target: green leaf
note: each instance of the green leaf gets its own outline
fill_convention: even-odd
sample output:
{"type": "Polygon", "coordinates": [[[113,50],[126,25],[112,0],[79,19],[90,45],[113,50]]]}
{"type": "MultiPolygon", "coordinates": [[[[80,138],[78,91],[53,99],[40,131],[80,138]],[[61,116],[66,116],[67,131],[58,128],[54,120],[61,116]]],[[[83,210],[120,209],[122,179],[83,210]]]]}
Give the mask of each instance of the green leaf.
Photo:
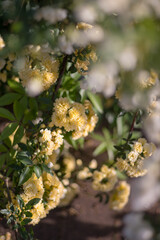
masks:
{"type": "Polygon", "coordinates": [[[106,196],[105,203],[106,205],[109,201],[109,196],[106,192],[106,196]]]}
{"type": "Polygon", "coordinates": [[[38,109],[38,105],[36,99],[34,98],[30,98],[29,101],[29,105],[30,109],[34,111],[36,113],[38,109]]]}
{"type": "Polygon", "coordinates": [[[8,80],[8,84],[10,88],[19,93],[24,94],[25,92],[24,88],[22,87],[21,83],[19,83],[13,80],[8,80]]]}
{"type": "Polygon", "coordinates": [[[41,199],[39,198],[33,198],[35,199],[31,199],[26,205],[26,208],[29,208],[34,206],[34,205],[38,204],[41,199]]]}
{"type": "Polygon", "coordinates": [[[34,168],[33,168],[35,173],[38,179],[41,175],[42,173],[42,172],[41,168],[38,166],[34,166],[34,168]]]}
{"type": "Polygon", "coordinates": [[[99,193],[94,196],[99,199],[99,202],[102,202],[103,201],[103,197],[101,193],[99,193]]]}
{"type": "Polygon", "coordinates": [[[14,93],[8,93],[6,94],[1,97],[0,98],[0,106],[3,106],[8,105],[12,103],[16,100],[20,98],[22,96],[20,94],[14,93]]]}
{"type": "Polygon", "coordinates": [[[43,170],[51,174],[52,176],[53,174],[53,173],[51,169],[45,164],[42,164],[42,166],[43,170]]]}
{"type": "Polygon", "coordinates": [[[122,110],[118,115],[118,117],[121,117],[125,115],[126,114],[128,113],[126,111],[122,110]]]}
{"type": "Polygon", "coordinates": [[[81,101],[83,104],[86,98],[86,90],[82,89],[80,91],[81,101]]]}
{"type": "Polygon", "coordinates": [[[117,171],[117,177],[121,180],[126,180],[127,179],[127,175],[126,177],[125,173],[123,173],[117,170],[116,173],[117,171]]]}
{"type": "Polygon", "coordinates": [[[21,223],[22,225],[26,225],[32,221],[32,219],[30,218],[25,218],[21,223]]]}
{"type": "Polygon", "coordinates": [[[4,153],[6,154],[1,154],[0,157],[0,170],[2,168],[5,162],[5,160],[8,154],[4,153]]]}
{"type": "Polygon", "coordinates": [[[25,95],[21,100],[17,101],[14,102],[13,106],[13,110],[16,117],[16,119],[20,121],[22,118],[27,108],[27,102],[28,104],[27,98],[25,95]]]}
{"type": "Polygon", "coordinates": [[[99,134],[91,133],[91,136],[96,140],[103,142],[105,141],[105,138],[99,134]]]}
{"type": "Polygon", "coordinates": [[[0,108],[0,117],[8,119],[12,121],[16,120],[15,119],[12,113],[8,110],[4,108],[0,108]]]}
{"type": "Polygon", "coordinates": [[[26,217],[32,217],[32,213],[28,211],[26,212],[25,213],[26,217]]]}
{"type": "Polygon", "coordinates": [[[119,151],[123,151],[124,150],[123,146],[114,146],[115,149],[119,151]]]}
{"type": "Polygon", "coordinates": [[[7,152],[8,150],[2,143],[0,146],[0,152],[7,152]]]}
{"type": "Polygon", "coordinates": [[[97,147],[93,153],[94,156],[100,155],[101,154],[107,150],[107,146],[105,142],[102,143],[97,147]]]}
{"type": "Polygon", "coordinates": [[[10,214],[10,211],[6,209],[1,209],[0,212],[1,214],[8,215],[10,214]]]}
{"type": "Polygon", "coordinates": [[[23,110],[20,105],[19,101],[14,101],[13,107],[13,111],[15,115],[16,119],[20,121],[23,115],[23,110]]]}
{"type": "Polygon", "coordinates": [[[31,157],[30,156],[29,152],[27,151],[21,151],[17,153],[17,157],[18,159],[22,159],[26,157],[27,158],[31,157]]]}
{"type": "Polygon", "coordinates": [[[23,126],[19,126],[19,127],[16,132],[14,136],[14,140],[13,145],[14,145],[20,142],[20,141],[24,134],[24,127],[23,126]]]}
{"type": "Polygon", "coordinates": [[[77,142],[74,140],[73,139],[70,133],[67,133],[64,137],[67,142],[77,150],[78,149],[77,142]]]}
{"type": "Polygon", "coordinates": [[[101,98],[97,95],[92,93],[93,92],[87,91],[87,93],[88,97],[97,111],[102,114],[103,112],[103,106],[101,98]]]}
{"type": "Polygon", "coordinates": [[[82,137],[78,139],[77,142],[80,148],[83,149],[84,147],[84,138],[82,137]]]}
{"type": "Polygon", "coordinates": [[[26,167],[26,168],[21,174],[19,180],[18,186],[19,186],[25,183],[32,175],[32,169],[28,167],[26,167]]]}
{"type": "Polygon", "coordinates": [[[11,139],[9,137],[3,140],[3,141],[8,148],[10,148],[12,145],[11,139]]]}
{"type": "Polygon", "coordinates": [[[110,140],[111,138],[110,132],[105,128],[102,129],[104,130],[102,130],[106,141],[110,140]]]}
{"type": "Polygon", "coordinates": [[[26,158],[18,160],[23,163],[25,165],[32,165],[33,163],[29,158],[26,158]]]}
{"type": "Polygon", "coordinates": [[[22,143],[18,143],[18,146],[24,151],[28,151],[28,148],[26,144],[22,143]]]}
{"type": "Polygon", "coordinates": [[[19,205],[21,209],[24,207],[24,202],[20,195],[17,195],[17,200],[19,205]]]}
{"type": "Polygon", "coordinates": [[[31,160],[28,152],[26,151],[22,151],[17,154],[17,159],[25,165],[32,165],[33,164],[32,160],[31,160]]]}
{"type": "Polygon", "coordinates": [[[25,113],[24,120],[23,118],[23,123],[26,124],[30,121],[34,119],[34,115],[31,110],[27,109],[25,113]]]}
{"type": "Polygon", "coordinates": [[[18,123],[9,123],[11,124],[7,125],[3,131],[0,136],[0,140],[2,140],[10,136],[16,129],[18,125],[18,123]]]}

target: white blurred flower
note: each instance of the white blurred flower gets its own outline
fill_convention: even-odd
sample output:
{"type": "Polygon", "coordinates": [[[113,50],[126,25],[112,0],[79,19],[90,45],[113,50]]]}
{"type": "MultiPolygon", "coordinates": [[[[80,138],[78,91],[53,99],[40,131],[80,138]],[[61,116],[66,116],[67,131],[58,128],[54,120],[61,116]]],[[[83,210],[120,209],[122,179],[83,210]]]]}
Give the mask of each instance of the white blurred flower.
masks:
{"type": "Polygon", "coordinates": [[[47,21],[48,23],[53,24],[59,21],[60,21],[64,20],[67,16],[67,11],[64,9],[58,8],[54,8],[50,6],[46,6],[41,8],[37,10],[36,11],[35,16],[34,16],[37,21],[39,21],[43,19],[47,21]]]}
{"type": "Polygon", "coordinates": [[[77,20],[80,21],[88,23],[94,23],[97,17],[97,13],[95,8],[91,5],[84,4],[86,5],[78,5],[75,10],[74,14],[77,20]]]}
{"type": "Polygon", "coordinates": [[[153,113],[146,118],[144,122],[144,129],[147,136],[150,140],[151,141],[153,141],[157,143],[160,143],[160,112],[157,112],[153,113]]]}
{"type": "Polygon", "coordinates": [[[109,14],[116,13],[125,13],[125,12],[127,9],[130,3],[130,0],[98,0],[98,4],[101,9],[105,12],[109,14]]]}
{"type": "Polygon", "coordinates": [[[53,167],[53,163],[51,162],[50,162],[47,164],[48,168],[52,168],[53,167]]]}
{"type": "Polygon", "coordinates": [[[149,77],[150,76],[149,72],[145,70],[141,70],[137,75],[137,83],[141,85],[145,84],[145,83],[149,77]]]}
{"type": "Polygon", "coordinates": [[[40,123],[41,122],[43,122],[43,118],[39,117],[37,118],[36,119],[32,121],[34,125],[36,125],[40,123]]]}
{"type": "Polygon", "coordinates": [[[147,221],[143,220],[143,215],[140,213],[129,213],[131,214],[127,214],[124,218],[124,227],[122,232],[123,236],[127,238],[127,240],[152,240],[153,234],[154,234],[153,230],[151,226],[147,221]]]}
{"type": "Polygon", "coordinates": [[[152,85],[147,81],[150,79],[150,75],[147,71],[143,70],[141,70],[135,77],[135,79],[129,82],[127,78],[123,83],[123,85],[120,94],[119,100],[121,105],[123,109],[128,110],[130,110],[138,108],[144,109],[146,110],[151,104],[155,98],[157,96],[158,96],[160,88],[158,81],[156,79],[156,83],[153,85],[152,85]]]}
{"type": "Polygon", "coordinates": [[[40,80],[35,78],[30,79],[27,83],[26,87],[26,91],[29,96],[34,97],[38,95],[43,91],[43,87],[40,80]]]}
{"type": "Polygon", "coordinates": [[[20,57],[16,59],[14,63],[14,69],[18,72],[23,70],[24,68],[25,70],[26,63],[26,59],[24,57],[20,57]]]}
{"type": "Polygon", "coordinates": [[[159,155],[160,153],[160,149],[157,149],[154,153],[146,162],[145,169],[146,167],[148,169],[148,173],[143,177],[136,179],[132,180],[131,187],[132,188],[131,195],[131,209],[138,211],[145,210],[152,206],[160,197],[160,180],[159,182],[160,174],[160,159],[159,155]]]}
{"type": "Polygon", "coordinates": [[[133,70],[136,66],[137,58],[136,53],[136,49],[133,47],[126,47],[120,54],[118,60],[122,68],[123,68],[128,71],[133,70]]]}
{"type": "Polygon", "coordinates": [[[70,32],[69,36],[70,40],[72,43],[74,45],[78,47],[86,47],[88,44],[89,43],[87,37],[86,38],[86,33],[84,31],[80,31],[74,30],[70,32]]]}
{"type": "Polygon", "coordinates": [[[108,97],[112,96],[115,92],[117,80],[116,81],[116,76],[118,71],[117,66],[115,62],[108,62],[110,63],[96,65],[94,68],[92,68],[90,72],[87,80],[89,87],[98,92],[102,92],[106,97],[108,97]]]}
{"type": "Polygon", "coordinates": [[[96,43],[102,41],[104,38],[104,32],[102,28],[99,26],[97,25],[92,28],[87,30],[86,32],[86,36],[88,40],[88,41],[96,43]]]}
{"type": "Polygon", "coordinates": [[[155,12],[158,17],[160,16],[160,1],[158,0],[146,0],[146,3],[147,1],[149,5],[153,8],[155,12]]]}
{"type": "Polygon", "coordinates": [[[142,1],[140,2],[139,0],[137,3],[136,1],[131,10],[131,11],[128,12],[128,15],[137,20],[140,19],[145,18],[150,16],[152,12],[151,9],[147,3],[142,1]]]}
{"type": "Polygon", "coordinates": [[[69,55],[73,53],[74,51],[72,44],[69,40],[68,42],[66,38],[63,34],[63,36],[60,36],[59,39],[59,47],[61,51],[69,55]]]}

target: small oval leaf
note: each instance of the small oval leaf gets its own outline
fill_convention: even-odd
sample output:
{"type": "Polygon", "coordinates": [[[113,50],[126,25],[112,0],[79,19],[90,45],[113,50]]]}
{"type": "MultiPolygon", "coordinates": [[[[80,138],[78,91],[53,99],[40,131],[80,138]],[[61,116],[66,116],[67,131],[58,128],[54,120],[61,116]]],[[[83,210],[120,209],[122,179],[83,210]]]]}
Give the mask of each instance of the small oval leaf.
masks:
{"type": "Polygon", "coordinates": [[[8,119],[11,121],[14,121],[15,119],[13,114],[8,110],[4,108],[0,108],[0,117],[8,119]]]}
{"type": "Polygon", "coordinates": [[[42,172],[41,168],[38,166],[34,166],[34,171],[38,179],[41,175],[42,173],[42,172]]]}
{"type": "Polygon", "coordinates": [[[3,140],[11,135],[16,129],[18,125],[18,123],[11,123],[7,125],[3,131],[0,136],[0,140],[3,140]]]}
{"type": "Polygon", "coordinates": [[[32,173],[32,169],[29,168],[29,167],[25,167],[27,168],[22,172],[20,176],[18,186],[19,184],[19,186],[23,184],[31,177],[32,173]]]}
{"type": "Polygon", "coordinates": [[[13,145],[14,145],[20,142],[20,141],[24,134],[24,130],[23,126],[19,126],[19,127],[16,132],[14,136],[14,140],[13,145]]]}
{"type": "Polygon", "coordinates": [[[13,103],[13,102],[21,97],[21,95],[17,93],[8,93],[6,94],[1,97],[0,98],[0,106],[5,106],[10,104],[13,103]]]}

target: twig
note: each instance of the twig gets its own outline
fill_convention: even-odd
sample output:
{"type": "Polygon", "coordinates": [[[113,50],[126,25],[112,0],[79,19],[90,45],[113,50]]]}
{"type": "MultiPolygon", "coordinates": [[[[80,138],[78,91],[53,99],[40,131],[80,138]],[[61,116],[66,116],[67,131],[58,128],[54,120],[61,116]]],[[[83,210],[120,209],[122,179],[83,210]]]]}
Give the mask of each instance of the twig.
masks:
{"type": "MultiPolygon", "coordinates": [[[[8,182],[8,178],[3,178],[4,183],[7,193],[9,202],[12,203],[11,195],[10,195],[8,182]]],[[[18,232],[16,228],[15,230],[14,233],[15,231],[15,236],[16,240],[18,240],[18,232]]],[[[12,227],[14,227],[14,223],[13,222],[12,227]]]]}
{"type": "Polygon", "coordinates": [[[68,57],[68,55],[66,55],[63,59],[60,69],[59,78],[58,76],[57,82],[54,93],[52,99],[54,102],[56,94],[58,91],[60,87],[62,80],[63,75],[65,71],[68,57]]]}
{"type": "Polygon", "coordinates": [[[134,130],[134,126],[138,113],[138,111],[137,111],[134,116],[133,120],[132,121],[131,128],[130,126],[129,133],[127,139],[127,143],[128,143],[130,136],[130,135],[133,131],[134,130]]]}
{"type": "Polygon", "coordinates": [[[16,228],[15,232],[15,236],[16,240],[20,239],[18,237],[18,232],[16,228]]]}
{"type": "Polygon", "coordinates": [[[7,193],[9,202],[11,203],[12,202],[11,197],[9,190],[8,182],[8,178],[3,178],[4,183],[7,193]]]}

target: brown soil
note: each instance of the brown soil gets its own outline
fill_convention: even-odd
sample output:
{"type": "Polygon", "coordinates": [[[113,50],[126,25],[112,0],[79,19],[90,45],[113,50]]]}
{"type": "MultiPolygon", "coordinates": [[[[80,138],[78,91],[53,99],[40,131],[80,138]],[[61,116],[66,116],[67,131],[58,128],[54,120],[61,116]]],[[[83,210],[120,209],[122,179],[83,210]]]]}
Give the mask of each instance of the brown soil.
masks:
{"type": "Polygon", "coordinates": [[[122,239],[121,234],[121,230],[122,222],[119,218],[113,211],[109,210],[108,206],[104,204],[99,202],[97,198],[95,198],[95,193],[92,189],[89,183],[81,183],[81,191],[79,196],[75,199],[70,207],[66,208],[61,208],[51,211],[47,218],[42,220],[39,225],[35,226],[34,230],[35,230],[36,237],[40,240],[96,240],[94,239],[103,240],[118,240],[122,239]]]}

